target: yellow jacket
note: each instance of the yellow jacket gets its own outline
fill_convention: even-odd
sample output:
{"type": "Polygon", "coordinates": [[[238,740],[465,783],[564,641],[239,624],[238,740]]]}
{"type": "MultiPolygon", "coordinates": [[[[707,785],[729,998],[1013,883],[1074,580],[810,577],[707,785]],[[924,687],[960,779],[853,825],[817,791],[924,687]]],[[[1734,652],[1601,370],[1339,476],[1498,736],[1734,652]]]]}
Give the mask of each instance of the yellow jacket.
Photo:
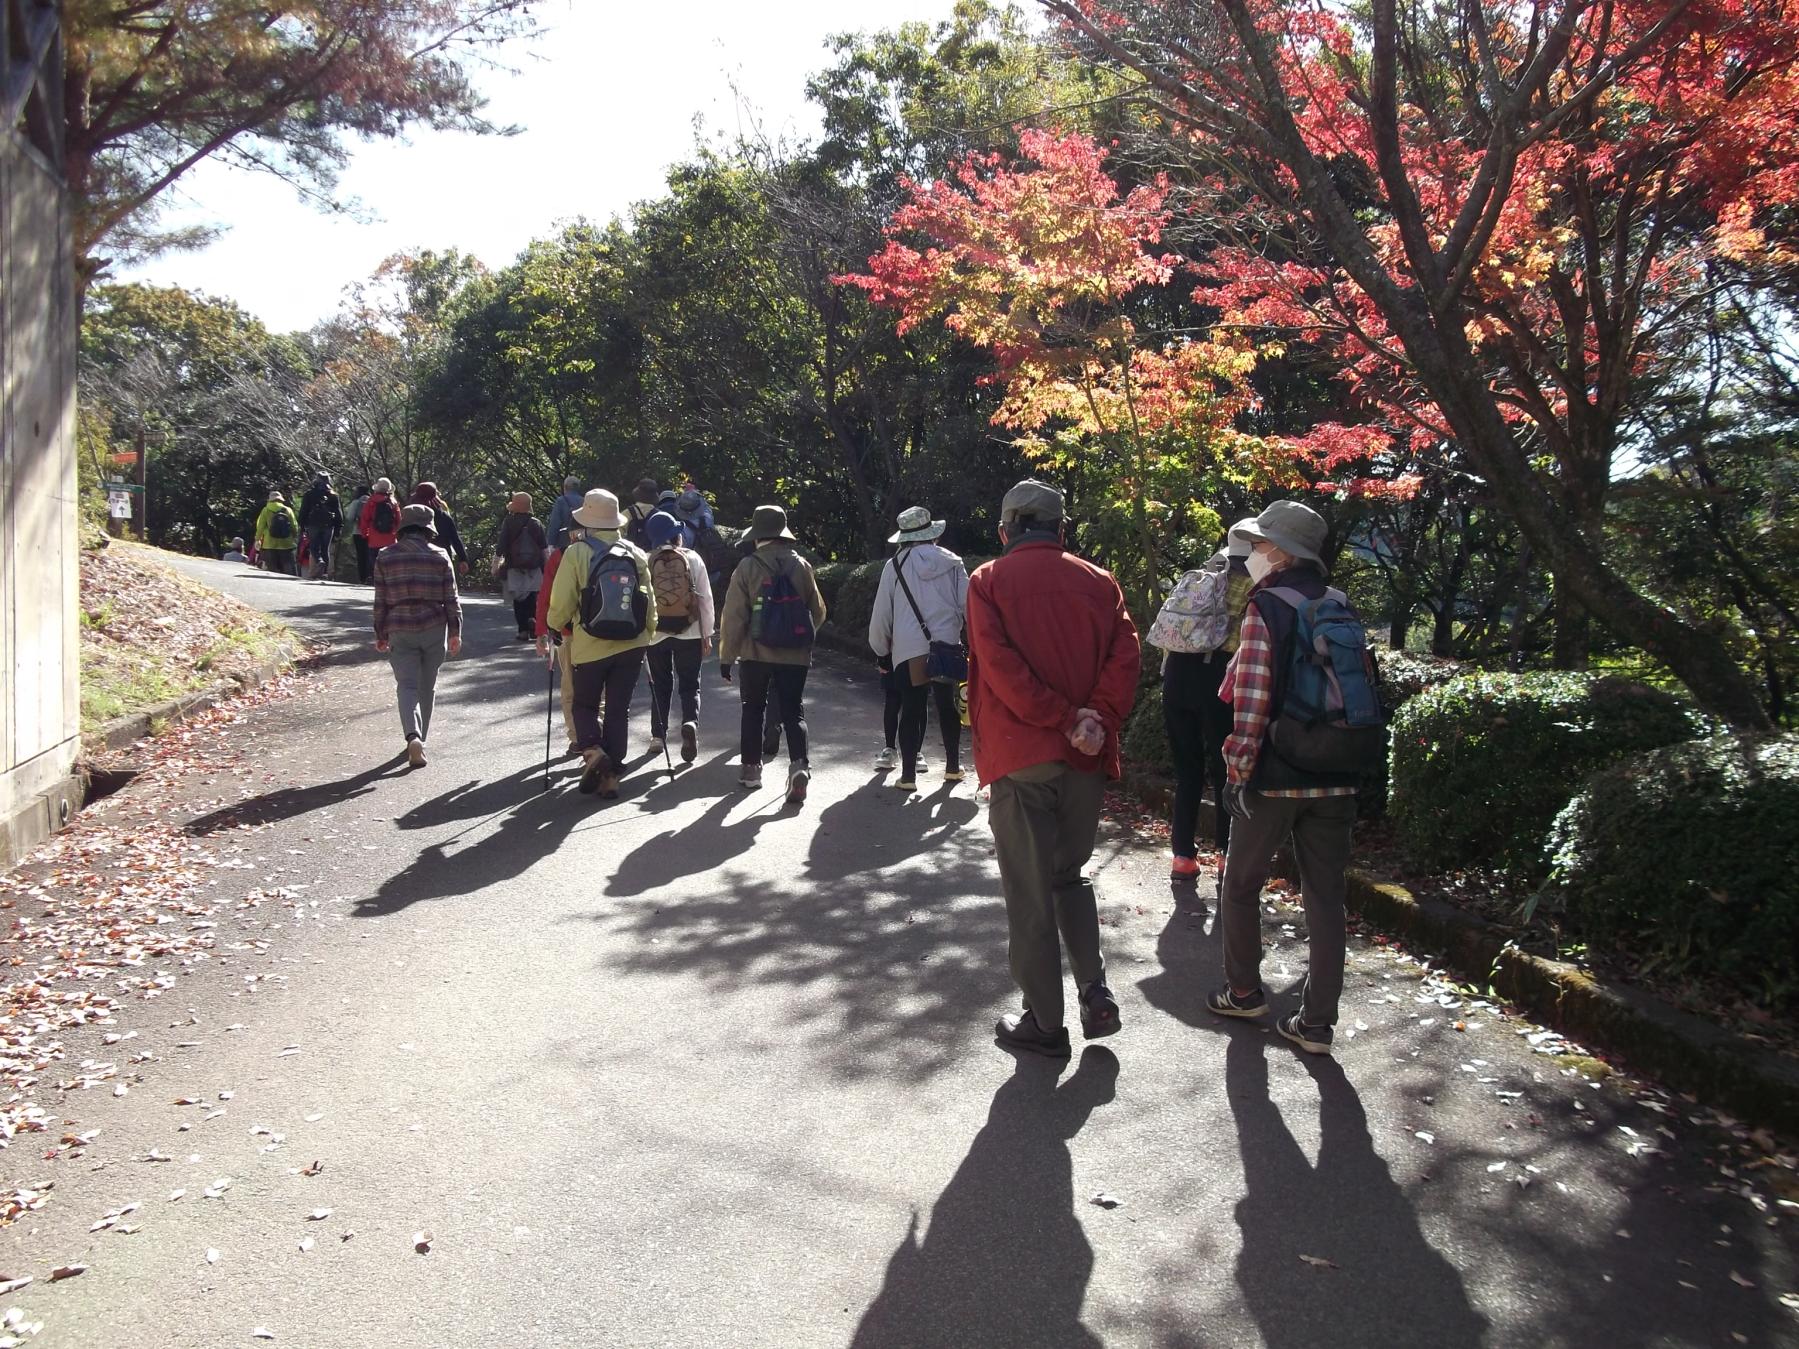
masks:
{"type": "Polygon", "coordinates": [[[284,503],[268,502],[258,516],[255,528],[256,545],[259,551],[292,551],[299,547],[301,533],[297,519],[291,509],[284,503]],[[286,514],[290,519],[291,531],[285,539],[272,537],[269,527],[278,514],[286,514]]]}
{"type": "Polygon", "coordinates": [[[589,531],[587,537],[568,546],[557,565],[546,614],[547,626],[556,631],[573,624],[570,656],[574,664],[585,664],[637,648],[648,647],[655,635],[658,618],[647,556],[631,542],[620,539],[617,531],[589,531]],[[595,543],[603,547],[617,543],[627,549],[635,560],[640,588],[646,599],[645,630],[633,639],[623,641],[598,639],[585,631],[580,623],[581,602],[596,552],[595,543]]]}

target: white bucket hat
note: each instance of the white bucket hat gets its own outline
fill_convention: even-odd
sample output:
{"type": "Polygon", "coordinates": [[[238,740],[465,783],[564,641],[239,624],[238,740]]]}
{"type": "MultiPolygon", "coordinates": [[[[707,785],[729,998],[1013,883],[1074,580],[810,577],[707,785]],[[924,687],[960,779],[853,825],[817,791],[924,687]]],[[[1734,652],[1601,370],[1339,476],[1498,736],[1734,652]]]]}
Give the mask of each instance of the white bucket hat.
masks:
{"type": "Polygon", "coordinates": [[[888,543],[895,544],[931,541],[941,536],[946,530],[946,520],[933,520],[927,507],[914,506],[902,511],[897,518],[898,531],[889,537],[888,543]]]}
{"type": "Polygon", "coordinates": [[[609,491],[597,488],[585,492],[582,506],[572,511],[572,518],[585,528],[607,530],[623,528],[617,497],[609,491]]]}

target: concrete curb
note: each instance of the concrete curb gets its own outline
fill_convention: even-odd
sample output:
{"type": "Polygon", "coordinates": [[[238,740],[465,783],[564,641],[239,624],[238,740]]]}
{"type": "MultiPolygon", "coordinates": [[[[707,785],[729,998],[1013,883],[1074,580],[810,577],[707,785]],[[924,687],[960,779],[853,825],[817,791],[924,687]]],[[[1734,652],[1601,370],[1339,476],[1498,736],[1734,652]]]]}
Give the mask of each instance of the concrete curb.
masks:
{"type": "Polygon", "coordinates": [[[304,654],[304,648],[284,645],[273,658],[256,667],[232,686],[190,694],[114,720],[98,732],[97,741],[109,750],[120,750],[171,725],[179,723],[198,713],[209,710],[224,701],[267,683],[292,668],[304,654]]]}
{"type": "MultiPolygon", "coordinates": [[[[1367,924],[1443,961],[1465,979],[1487,987],[1540,1021],[1584,1043],[1618,1054],[1634,1069],[1751,1121],[1799,1135],[1799,1063],[1634,988],[1604,981],[1572,965],[1520,951],[1503,930],[1446,902],[1419,898],[1403,886],[1353,867],[1348,873],[1347,907],[1367,924]]],[[[1172,786],[1153,775],[1127,770],[1119,786],[1150,808],[1169,809],[1172,786]]]]}

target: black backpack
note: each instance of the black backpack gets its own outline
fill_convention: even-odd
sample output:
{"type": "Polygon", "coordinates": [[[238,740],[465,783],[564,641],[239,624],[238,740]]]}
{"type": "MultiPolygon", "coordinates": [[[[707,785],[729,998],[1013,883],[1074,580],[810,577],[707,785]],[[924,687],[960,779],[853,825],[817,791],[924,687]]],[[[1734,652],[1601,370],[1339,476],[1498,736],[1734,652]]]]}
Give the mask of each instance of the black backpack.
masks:
{"type": "Polygon", "coordinates": [[[753,609],[750,626],[752,639],[760,645],[773,648],[799,648],[812,646],[815,639],[811,610],[806,598],[800,593],[790,573],[778,564],[761,584],[753,600],[753,609]]]}
{"type": "Polygon", "coordinates": [[[398,518],[391,497],[385,497],[376,502],[372,517],[372,524],[375,531],[382,534],[394,533],[398,522],[398,518]]]}
{"type": "Polygon", "coordinates": [[[636,557],[632,550],[615,542],[601,552],[596,552],[591,559],[581,598],[580,625],[591,637],[611,641],[629,641],[642,635],[647,627],[648,600],[642,585],[636,557]]]}
{"type": "Polygon", "coordinates": [[[269,535],[272,539],[285,540],[292,538],[294,532],[293,517],[287,509],[283,508],[276,512],[269,524],[269,535]]]}

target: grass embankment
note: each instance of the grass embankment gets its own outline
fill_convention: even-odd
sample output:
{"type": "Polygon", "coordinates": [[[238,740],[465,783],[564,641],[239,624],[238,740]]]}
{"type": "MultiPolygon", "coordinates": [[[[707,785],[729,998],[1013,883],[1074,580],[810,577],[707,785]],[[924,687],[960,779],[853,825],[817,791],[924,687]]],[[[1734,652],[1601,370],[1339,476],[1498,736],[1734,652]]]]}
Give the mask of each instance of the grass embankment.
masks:
{"type": "Polygon", "coordinates": [[[83,738],[94,736],[119,717],[147,710],[186,695],[238,687],[285,648],[298,652],[300,644],[284,623],[183,576],[158,559],[154,549],[116,542],[101,551],[83,551],[80,561],[81,657],[81,709],[83,738]]]}

